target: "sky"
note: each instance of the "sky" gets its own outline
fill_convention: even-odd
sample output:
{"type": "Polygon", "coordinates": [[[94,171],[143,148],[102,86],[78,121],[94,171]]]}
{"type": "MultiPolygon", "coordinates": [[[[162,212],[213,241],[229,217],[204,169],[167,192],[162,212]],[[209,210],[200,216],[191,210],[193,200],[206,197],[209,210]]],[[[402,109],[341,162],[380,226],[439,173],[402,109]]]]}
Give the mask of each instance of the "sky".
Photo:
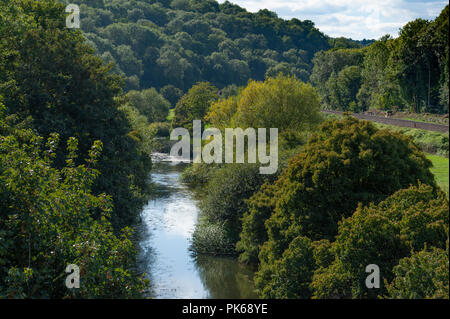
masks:
{"type": "MultiPolygon", "coordinates": [[[[432,20],[438,15],[449,1],[435,0],[228,0],[246,9],[251,12],[255,12],[261,9],[268,9],[277,13],[279,17],[286,19],[297,18],[301,20],[311,20],[324,33],[333,37],[343,36],[357,40],[365,39],[378,39],[387,33],[396,37],[400,28],[408,22],[417,18],[432,20]]],[[[219,0],[220,4],[225,0],[219,0]]]]}

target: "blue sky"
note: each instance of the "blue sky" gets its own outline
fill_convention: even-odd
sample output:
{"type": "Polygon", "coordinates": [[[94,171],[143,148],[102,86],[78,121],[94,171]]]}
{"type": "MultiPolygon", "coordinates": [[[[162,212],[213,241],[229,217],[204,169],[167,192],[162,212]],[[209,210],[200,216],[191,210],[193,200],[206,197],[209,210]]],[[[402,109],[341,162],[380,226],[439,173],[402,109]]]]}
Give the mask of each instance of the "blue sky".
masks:
{"type": "MultiPolygon", "coordinates": [[[[266,8],[277,13],[279,17],[287,19],[294,18],[313,21],[318,28],[327,35],[335,37],[343,36],[355,39],[377,39],[386,34],[396,37],[400,28],[408,22],[417,18],[422,18],[430,20],[434,19],[449,1],[434,0],[315,0],[228,0],[231,2],[237,4],[251,12],[266,8]]],[[[219,0],[221,4],[225,0],[219,0]]]]}

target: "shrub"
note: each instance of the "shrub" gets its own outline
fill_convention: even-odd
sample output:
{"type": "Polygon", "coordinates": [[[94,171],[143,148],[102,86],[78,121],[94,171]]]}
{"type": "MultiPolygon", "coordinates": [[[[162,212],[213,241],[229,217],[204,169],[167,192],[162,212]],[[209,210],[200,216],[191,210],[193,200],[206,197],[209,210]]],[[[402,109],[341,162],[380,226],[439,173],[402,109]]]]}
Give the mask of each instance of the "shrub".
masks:
{"type": "MultiPolygon", "coordinates": [[[[241,230],[241,219],[244,213],[247,209],[246,199],[256,192],[266,179],[266,176],[259,174],[259,169],[257,165],[249,164],[231,164],[216,168],[211,170],[210,166],[205,165],[201,166],[200,174],[196,174],[196,178],[209,178],[208,183],[203,187],[204,193],[201,197],[200,202],[202,217],[208,224],[224,226],[227,241],[233,245],[233,251],[241,230]]],[[[201,229],[201,226],[196,227],[201,229]]],[[[222,249],[218,248],[219,252],[222,249]]]]}
{"type": "MultiPolygon", "coordinates": [[[[314,296],[318,298],[343,297],[351,297],[356,298],[381,296],[386,293],[386,286],[379,289],[367,289],[365,282],[367,275],[364,268],[371,263],[379,266],[381,278],[390,283],[396,274],[403,276],[395,279],[390,288],[393,294],[401,294],[402,279],[405,275],[404,266],[408,263],[420,263],[419,256],[412,259],[403,261],[398,267],[394,268],[402,258],[410,256],[411,252],[417,252],[429,247],[445,249],[448,232],[449,219],[448,202],[443,192],[434,190],[431,186],[421,185],[398,191],[381,203],[367,207],[359,206],[353,216],[342,221],[339,226],[339,233],[332,245],[332,250],[335,256],[333,263],[327,267],[318,269],[315,274],[312,285],[314,289],[314,296]]],[[[441,282],[441,278],[428,270],[424,280],[431,277],[441,282]]],[[[417,286],[419,292],[424,287],[417,286]]]]}
{"type": "Polygon", "coordinates": [[[235,255],[234,244],[230,239],[228,232],[229,231],[224,224],[218,223],[214,223],[208,222],[206,218],[201,218],[198,223],[193,234],[191,248],[194,253],[199,254],[224,255],[235,255]]]}
{"type": "Polygon", "coordinates": [[[433,299],[442,298],[449,299],[449,262],[448,247],[446,251],[441,249],[434,248],[430,250],[425,250],[412,254],[412,256],[401,259],[398,265],[394,267],[393,272],[395,277],[393,281],[386,286],[389,298],[402,299],[433,299]]]}
{"type": "Polygon", "coordinates": [[[158,137],[169,137],[170,135],[170,124],[166,122],[158,122],[150,124],[150,129],[155,131],[155,136],[158,137]]]}
{"type": "Polygon", "coordinates": [[[320,128],[319,132],[310,139],[304,150],[294,157],[275,183],[250,199],[249,206],[251,210],[245,217],[244,231],[241,235],[242,245],[238,246],[248,256],[241,259],[254,260],[257,247],[266,236],[265,253],[259,256],[260,261],[271,255],[279,259],[292,240],[299,235],[308,237],[313,240],[328,239],[332,240],[337,231],[338,221],[351,215],[359,203],[367,204],[371,202],[378,202],[400,189],[416,184],[418,180],[434,186],[434,178],[429,169],[431,163],[411,140],[400,134],[376,129],[371,123],[348,117],[340,121],[327,121],[320,128]],[[265,225],[265,229],[260,229],[261,225],[265,225]],[[262,235],[265,230],[267,235],[262,235]]]}
{"type": "Polygon", "coordinates": [[[3,117],[4,111],[0,103],[0,298],[133,298],[140,297],[145,285],[142,277],[137,275],[133,269],[136,255],[131,239],[131,231],[127,228],[115,234],[109,220],[112,209],[112,198],[105,194],[93,195],[92,186],[99,173],[94,167],[98,162],[103,146],[100,141],[96,141],[91,148],[85,165],[75,165],[78,154],[78,141],[74,138],[70,138],[67,143],[66,166],[61,169],[53,168],[57,152],[59,138],[58,134],[51,134],[46,143],[30,129],[23,129],[23,123],[9,123],[9,119],[3,117]],[[81,284],[79,289],[69,290],[64,285],[65,266],[75,264],[80,267],[81,284]]]}

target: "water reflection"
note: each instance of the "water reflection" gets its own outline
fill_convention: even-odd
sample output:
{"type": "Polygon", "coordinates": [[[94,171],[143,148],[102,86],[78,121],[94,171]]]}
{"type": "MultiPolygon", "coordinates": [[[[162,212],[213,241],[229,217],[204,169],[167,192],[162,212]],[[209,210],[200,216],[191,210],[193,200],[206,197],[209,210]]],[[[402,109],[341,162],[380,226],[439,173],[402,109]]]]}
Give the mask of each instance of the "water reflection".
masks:
{"type": "Polygon", "coordinates": [[[257,299],[252,282],[253,273],[246,267],[237,263],[235,259],[226,257],[208,256],[198,256],[196,259],[197,268],[202,282],[207,288],[209,292],[208,298],[221,299],[257,299]]]}
{"type": "Polygon", "coordinates": [[[150,298],[257,298],[253,291],[252,278],[252,272],[237,263],[235,259],[209,256],[200,256],[194,257],[189,250],[190,241],[198,216],[197,204],[188,188],[179,181],[180,174],[188,164],[177,161],[159,154],[155,160],[151,176],[156,188],[156,194],[144,208],[141,214],[142,223],[138,229],[140,237],[140,261],[141,269],[148,274],[151,284],[150,298]]]}

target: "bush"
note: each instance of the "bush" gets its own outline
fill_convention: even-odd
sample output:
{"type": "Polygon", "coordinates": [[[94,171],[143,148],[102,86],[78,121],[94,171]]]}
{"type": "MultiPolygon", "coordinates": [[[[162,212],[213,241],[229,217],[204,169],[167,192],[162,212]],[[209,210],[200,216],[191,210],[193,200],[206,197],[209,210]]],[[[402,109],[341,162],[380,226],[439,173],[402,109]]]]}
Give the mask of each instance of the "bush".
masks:
{"type": "Polygon", "coordinates": [[[402,299],[435,299],[440,298],[449,299],[449,263],[448,246],[446,251],[444,250],[435,248],[429,251],[425,250],[412,254],[412,256],[401,259],[398,265],[394,267],[393,272],[395,277],[391,284],[387,284],[387,289],[389,298],[402,299]]]}
{"type": "Polygon", "coordinates": [[[195,230],[192,237],[192,243],[191,248],[194,253],[199,254],[224,255],[235,255],[234,243],[230,240],[229,231],[224,224],[218,223],[212,223],[208,222],[206,218],[201,218],[196,226],[195,230]]]}
{"type": "Polygon", "coordinates": [[[256,274],[255,281],[256,285],[261,289],[257,292],[261,298],[281,299],[290,299],[309,298],[311,294],[309,286],[312,279],[315,263],[313,249],[311,240],[305,237],[298,236],[290,244],[288,249],[283,253],[282,257],[269,266],[263,269],[256,274]],[[261,281],[266,284],[260,285],[261,281]]]}
{"type": "Polygon", "coordinates": [[[377,130],[371,123],[348,117],[340,121],[328,121],[321,126],[319,132],[310,139],[304,150],[294,157],[275,183],[250,199],[249,203],[251,211],[246,215],[241,238],[242,244],[238,247],[250,256],[241,257],[246,260],[254,260],[261,241],[266,236],[268,240],[264,245],[265,253],[259,256],[260,262],[269,258],[279,258],[292,240],[299,235],[315,240],[326,239],[332,240],[336,234],[339,220],[352,214],[359,202],[366,204],[380,201],[400,189],[416,184],[418,180],[434,186],[434,178],[429,169],[431,163],[417,147],[405,136],[384,130],[377,130]],[[265,225],[265,229],[260,229],[261,225],[265,225]],[[245,243],[253,243],[250,247],[245,243]],[[267,235],[261,235],[266,231],[267,235]]]}
{"type": "Polygon", "coordinates": [[[150,124],[150,129],[155,131],[155,136],[158,137],[169,137],[170,135],[170,124],[166,122],[158,122],[150,124]]]}
{"type": "Polygon", "coordinates": [[[92,186],[99,173],[95,168],[102,151],[102,142],[96,141],[91,148],[85,165],[76,165],[75,160],[78,156],[78,141],[74,138],[70,138],[67,143],[66,166],[59,170],[53,167],[59,140],[58,134],[51,134],[46,143],[30,129],[23,129],[23,123],[9,123],[10,118],[3,117],[4,109],[0,103],[0,298],[133,298],[140,297],[145,285],[144,279],[133,271],[136,254],[131,238],[131,231],[127,228],[115,234],[109,220],[112,209],[112,198],[105,194],[93,195],[92,186]],[[68,290],[64,283],[65,267],[70,264],[76,264],[80,269],[80,289],[68,290]]]}
{"type": "MultiPolygon", "coordinates": [[[[406,275],[404,266],[408,263],[420,263],[419,256],[401,262],[399,267],[394,268],[402,258],[410,256],[411,252],[417,252],[430,247],[445,249],[448,236],[449,218],[449,205],[444,193],[435,190],[430,186],[421,184],[417,187],[411,187],[397,192],[379,204],[366,207],[359,206],[354,214],[340,223],[338,236],[332,246],[332,251],[336,257],[333,263],[327,267],[318,269],[314,275],[312,286],[315,298],[329,298],[334,297],[349,298],[377,297],[386,294],[386,287],[382,286],[381,289],[367,289],[365,282],[367,275],[364,268],[371,263],[379,266],[382,280],[390,283],[397,274],[402,278],[396,278],[390,288],[393,295],[401,294],[403,280],[406,275]]],[[[442,277],[436,276],[429,267],[423,279],[432,278],[440,282],[442,277]]],[[[423,287],[417,286],[419,292],[423,287]]],[[[425,253],[421,253],[422,258],[425,253]]]]}
{"type": "MultiPolygon", "coordinates": [[[[209,227],[212,225],[219,225],[226,230],[225,234],[227,243],[231,243],[234,253],[234,246],[238,240],[242,225],[241,219],[244,213],[247,209],[246,199],[256,192],[268,176],[259,174],[259,169],[257,165],[249,164],[231,164],[212,169],[210,165],[200,164],[197,168],[191,169],[188,172],[195,170],[195,174],[187,173],[196,178],[197,182],[201,179],[208,180],[207,184],[201,189],[205,192],[201,194],[200,201],[200,205],[202,217],[209,227]]],[[[189,178],[186,173],[183,179],[185,180],[189,178]]],[[[217,253],[223,249],[219,246],[217,253]]],[[[196,228],[202,228],[202,225],[196,228]]]]}
{"type": "Polygon", "coordinates": [[[221,166],[202,163],[194,163],[187,167],[184,171],[181,176],[181,180],[185,183],[189,184],[192,187],[206,186],[213,172],[221,166]]]}

